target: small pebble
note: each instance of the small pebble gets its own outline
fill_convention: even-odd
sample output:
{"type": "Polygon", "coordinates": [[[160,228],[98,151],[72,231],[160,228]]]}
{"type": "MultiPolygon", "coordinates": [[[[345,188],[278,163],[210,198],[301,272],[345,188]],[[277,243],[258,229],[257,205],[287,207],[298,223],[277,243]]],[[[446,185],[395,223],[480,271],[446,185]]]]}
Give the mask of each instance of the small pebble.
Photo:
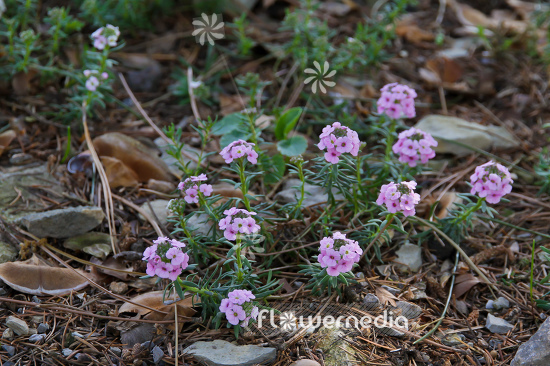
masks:
{"type": "Polygon", "coordinates": [[[154,364],[159,363],[164,356],[164,353],[159,346],[155,346],[152,351],[153,358],[154,364]]]}
{"type": "Polygon", "coordinates": [[[66,348],[62,350],[62,354],[66,357],[70,355],[71,353],[72,355],[73,350],[69,349],[70,348],[66,348]]]}
{"type": "Polygon", "coordinates": [[[49,325],[46,323],[40,323],[37,328],[37,332],[40,334],[46,333],[49,329],[49,325]]]}
{"type": "Polygon", "coordinates": [[[111,282],[110,287],[110,291],[111,291],[116,294],[123,294],[127,292],[128,290],[128,285],[124,282],[111,282]]]}
{"type": "Polygon", "coordinates": [[[26,322],[25,321],[14,316],[9,316],[6,320],[6,326],[11,329],[12,329],[15,334],[22,336],[28,335],[29,333],[29,328],[26,322]]]}
{"type": "Polygon", "coordinates": [[[118,347],[110,347],[110,349],[116,356],[120,357],[122,354],[122,350],[118,347]]]}
{"type": "Polygon", "coordinates": [[[321,366],[318,362],[310,359],[304,359],[296,361],[289,366],[321,366]]]}
{"type": "Polygon", "coordinates": [[[15,347],[8,345],[4,345],[3,344],[2,349],[8,353],[8,357],[9,356],[11,357],[15,355],[15,351],[16,351],[15,347]]]}
{"type": "Polygon", "coordinates": [[[25,165],[33,161],[33,156],[29,154],[23,153],[19,153],[12,155],[9,160],[10,164],[18,166],[25,165]]]}
{"type": "Polygon", "coordinates": [[[14,338],[14,333],[12,329],[8,328],[3,332],[2,337],[4,339],[10,340],[10,339],[14,338]]]}
{"type": "Polygon", "coordinates": [[[509,300],[503,297],[499,297],[493,304],[493,308],[496,310],[508,309],[510,306],[509,300]]]}
{"type": "Polygon", "coordinates": [[[42,340],[46,337],[46,334],[34,334],[29,337],[29,341],[34,343],[38,342],[42,340]]]}
{"type": "Polygon", "coordinates": [[[155,344],[154,343],[150,341],[146,341],[141,344],[141,346],[148,350],[152,350],[155,346],[155,344]]]}
{"type": "Polygon", "coordinates": [[[32,302],[40,304],[41,302],[41,301],[35,294],[31,299],[32,302]]]}

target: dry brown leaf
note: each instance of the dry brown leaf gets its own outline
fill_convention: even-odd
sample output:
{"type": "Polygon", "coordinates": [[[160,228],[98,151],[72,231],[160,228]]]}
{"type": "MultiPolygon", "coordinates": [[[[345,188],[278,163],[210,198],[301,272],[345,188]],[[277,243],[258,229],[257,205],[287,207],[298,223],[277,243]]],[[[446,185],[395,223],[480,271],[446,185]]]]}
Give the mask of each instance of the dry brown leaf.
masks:
{"type": "Polygon", "coordinates": [[[93,266],[92,269],[92,273],[96,273],[109,275],[115,277],[124,281],[128,280],[131,272],[133,272],[133,266],[127,266],[122,260],[111,257],[107,258],[104,262],[94,257],[92,257],[89,261],[95,264],[99,264],[105,267],[112,268],[113,270],[104,269],[93,266]]]}
{"type": "Polygon", "coordinates": [[[476,27],[480,26],[488,28],[493,28],[498,25],[492,19],[488,18],[485,14],[478,10],[473,8],[469,5],[460,3],[457,1],[452,1],[450,4],[455,11],[455,13],[458,19],[463,25],[476,27]]]}
{"type": "Polygon", "coordinates": [[[381,287],[377,287],[379,288],[376,288],[376,295],[379,299],[382,304],[385,305],[389,303],[390,304],[395,307],[397,298],[391,293],[387,290],[381,287]]]}
{"type": "Polygon", "coordinates": [[[172,181],[172,175],[167,165],[157,155],[156,151],[149,148],[139,141],[135,139],[120,133],[107,133],[94,139],[93,143],[98,155],[102,157],[106,156],[115,158],[119,160],[136,173],[138,181],[142,182],[146,182],[150,179],[154,179],[168,181],[172,181]]]}
{"type": "Polygon", "coordinates": [[[466,273],[457,276],[455,280],[455,285],[453,291],[453,293],[457,299],[464,294],[477,284],[481,282],[477,277],[470,273],[466,273]]]}
{"type": "MultiPolygon", "coordinates": [[[[165,299],[167,303],[163,302],[164,291],[154,291],[139,295],[131,299],[132,303],[128,302],[124,303],[118,310],[118,314],[127,313],[137,313],[138,315],[151,320],[158,320],[173,319],[174,315],[173,311],[175,301],[180,298],[175,293],[165,299]],[[162,312],[156,312],[146,308],[146,307],[153,308],[162,312]],[[138,306],[143,304],[145,307],[138,306]],[[167,312],[169,314],[161,313],[163,312],[167,312]],[[171,311],[171,318],[169,316],[171,311]]],[[[192,295],[182,300],[177,301],[178,309],[178,315],[181,316],[191,317],[197,312],[192,308],[193,300],[192,295]]],[[[195,298],[195,302],[197,302],[198,298],[195,298]]]]}
{"type": "Polygon", "coordinates": [[[106,156],[102,156],[101,161],[103,165],[111,188],[124,187],[133,187],[139,185],[137,174],[131,169],[118,159],[113,157],[106,156]]]}
{"type": "Polygon", "coordinates": [[[12,80],[12,87],[16,95],[20,96],[24,96],[29,94],[31,90],[31,81],[37,72],[32,70],[26,73],[20,72],[16,73],[12,80]]]}
{"type": "Polygon", "coordinates": [[[415,24],[400,24],[396,26],[395,32],[399,36],[414,44],[419,44],[419,43],[428,41],[430,42],[435,39],[435,35],[428,31],[424,30],[420,28],[415,24]]]}
{"type": "Polygon", "coordinates": [[[22,262],[8,262],[0,264],[0,278],[9,286],[18,291],[29,294],[38,295],[48,295],[63,296],[82,289],[90,284],[86,279],[74,272],[76,271],[86,276],[85,271],[56,267],[51,267],[47,262],[33,254],[29,260],[22,262]]]}
{"type": "Polygon", "coordinates": [[[3,152],[7,149],[13,140],[15,139],[16,135],[15,131],[11,130],[8,130],[0,134],[0,156],[1,156],[3,152]]]}
{"type": "Polygon", "coordinates": [[[446,83],[454,83],[460,80],[463,74],[463,70],[455,60],[445,57],[429,59],[426,63],[426,68],[436,74],[437,74],[440,80],[446,83]]]}

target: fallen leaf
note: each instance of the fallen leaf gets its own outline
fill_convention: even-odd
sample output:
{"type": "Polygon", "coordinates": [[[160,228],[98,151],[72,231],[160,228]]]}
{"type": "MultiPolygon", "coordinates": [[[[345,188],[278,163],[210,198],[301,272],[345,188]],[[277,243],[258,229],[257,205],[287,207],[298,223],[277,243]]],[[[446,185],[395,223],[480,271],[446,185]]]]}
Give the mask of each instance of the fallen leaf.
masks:
{"type": "Polygon", "coordinates": [[[376,296],[379,298],[380,302],[384,305],[388,304],[388,303],[395,307],[397,298],[391,293],[387,290],[381,287],[377,287],[375,293],[376,291],[376,296]]]}
{"type": "Polygon", "coordinates": [[[238,95],[225,95],[221,94],[219,98],[220,104],[220,115],[225,116],[237,112],[239,112],[247,108],[250,98],[246,96],[242,97],[238,95]]]}
{"type": "Polygon", "coordinates": [[[420,28],[415,24],[398,24],[395,29],[396,34],[401,37],[414,44],[419,44],[419,43],[428,41],[429,43],[435,39],[435,35],[428,31],[424,30],[420,28]]]}
{"type": "Polygon", "coordinates": [[[133,271],[133,266],[128,266],[120,259],[112,257],[107,258],[104,262],[94,257],[92,257],[89,261],[95,264],[98,264],[105,267],[112,268],[112,270],[100,268],[93,266],[92,268],[92,272],[99,276],[102,274],[109,275],[115,277],[124,281],[128,280],[129,276],[133,271]]]}
{"type": "Polygon", "coordinates": [[[82,289],[90,284],[86,279],[74,272],[76,271],[86,276],[86,274],[83,270],[55,267],[50,266],[47,262],[33,254],[29,260],[21,262],[8,262],[0,264],[0,278],[9,286],[18,291],[29,294],[38,295],[48,295],[63,296],[82,289]]]}
{"type": "Polygon", "coordinates": [[[1,156],[3,152],[7,149],[13,140],[15,139],[16,135],[15,131],[11,130],[8,130],[0,134],[0,156],[1,156]]]}
{"type": "Polygon", "coordinates": [[[136,173],[138,182],[146,182],[150,179],[154,179],[166,181],[172,181],[172,176],[168,167],[157,155],[157,151],[146,146],[142,143],[135,139],[120,133],[107,133],[94,139],[93,142],[95,148],[100,157],[111,157],[119,160],[136,173]]]}
{"type": "Polygon", "coordinates": [[[437,74],[440,80],[446,83],[454,83],[461,79],[463,71],[459,64],[455,60],[444,57],[437,58],[432,58],[426,62],[426,68],[436,74],[437,74]]]}
{"type": "Polygon", "coordinates": [[[131,169],[118,159],[113,157],[106,156],[102,156],[101,161],[103,165],[111,188],[124,187],[131,187],[139,185],[137,173],[131,169]]]}
{"type": "Polygon", "coordinates": [[[466,273],[457,276],[455,280],[455,285],[453,289],[453,293],[457,299],[464,294],[477,284],[481,282],[477,277],[470,273],[466,273]]]}
{"type": "MultiPolygon", "coordinates": [[[[154,291],[139,295],[131,299],[131,302],[124,303],[118,310],[118,314],[129,313],[135,313],[139,316],[151,320],[165,320],[174,319],[174,301],[178,307],[178,316],[189,317],[193,316],[197,312],[192,308],[193,304],[193,297],[189,296],[184,299],[180,300],[178,296],[174,293],[170,296],[166,297],[163,302],[164,291],[154,291]],[[148,309],[148,307],[159,311],[158,312],[148,309]]],[[[195,303],[199,302],[199,299],[195,297],[195,303]]]]}

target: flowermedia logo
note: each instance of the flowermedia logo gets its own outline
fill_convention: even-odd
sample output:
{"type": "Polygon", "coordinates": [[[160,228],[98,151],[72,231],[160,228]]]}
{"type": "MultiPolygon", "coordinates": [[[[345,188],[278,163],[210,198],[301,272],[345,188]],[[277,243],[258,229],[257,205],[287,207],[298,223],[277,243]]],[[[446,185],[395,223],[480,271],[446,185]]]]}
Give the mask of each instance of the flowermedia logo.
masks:
{"type": "Polygon", "coordinates": [[[213,14],[209,16],[204,13],[202,13],[200,18],[194,18],[192,23],[195,29],[192,34],[192,35],[196,37],[196,41],[202,45],[204,45],[207,41],[210,45],[214,45],[215,41],[221,39],[225,37],[224,30],[224,23],[221,14],[213,14]]]}
{"type": "Polygon", "coordinates": [[[330,71],[329,67],[329,63],[326,61],[324,62],[323,67],[316,61],[313,62],[315,69],[309,67],[303,71],[307,74],[313,74],[315,75],[306,78],[304,82],[306,85],[313,81],[312,86],[312,92],[315,94],[318,88],[322,93],[326,93],[326,89],[325,86],[330,87],[336,86],[334,81],[326,80],[332,77],[336,74],[335,70],[330,71]]]}

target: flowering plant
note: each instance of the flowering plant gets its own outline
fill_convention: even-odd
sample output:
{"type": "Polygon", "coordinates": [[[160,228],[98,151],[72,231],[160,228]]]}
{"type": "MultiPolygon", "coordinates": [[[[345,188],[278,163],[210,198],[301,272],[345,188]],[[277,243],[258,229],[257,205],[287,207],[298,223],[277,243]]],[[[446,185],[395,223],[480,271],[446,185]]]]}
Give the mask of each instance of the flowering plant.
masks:
{"type": "Polygon", "coordinates": [[[413,181],[403,182],[397,184],[393,182],[383,185],[381,188],[379,196],[376,202],[379,206],[385,204],[389,212],[392,214],[399,212],[403,213],[405,217],[410,216],[415,214],[415,205],[419,203],[420,199],[420,195],[414,192],[417,184],[413,181]]]}
{"type": "Polygon", "coordinates": [[[220,312],[224,313],[228,322],[233,325],[238,325],[242,327],[247,327],[250,320],[256,320],[259,312],[258,307],[251,301],[256,298],[250,290],[241,290],[237,289],[229,292],[228,297],[223,299],[219,308],[220,312]]]}
{"type": "Polygon", "coordinates": [[[396,83],[392,83],[384,86],[381,90],[381,96],[377,102],[377,110],[379,114],[385,113],[387,116],[393,119],[398,119],[404,117],[411,118],[416,116],[415,109],[414,100],[417,96],[415,90],[407,86],[396,83]]]}
{"type": "Polygon", "coordinates": [[[470,194],[478,194],[479,197],[484,198],[490,203],[495,204],[499,202],[503,196],[511,192],[513,181],[507,168],[500,164],[490,161],[482,165],[476,167],[474,174],[470,177],[472,186],[470,194]]]}
{"type": "Polygon", "coordinates": [[[91,38],[92,38],[94,47],[99,50],[105,50],[106,46],[113,47],[117,46],[118,37],[120,36],[119,28],[109,24],[106,26],[98,29],[92,33],[91,38]]]}
{"type": "Polygon", "coordinates": [[[150,276],[157,276],[161,278],[167,278],[174,282],[182,272],[188,267],[189,261],[189,257],[187,253],[183,252],[183,248],[187,245],[179,241],[165,237],[160,237],[154,241],[153,240],[154,245],[146,249],[143,254],[143,260],[147,260],[147,274],[150,276]]]}
{"type": "Polygon", "coordinates": [[[220,153],[223,158],[228,165],[235,160],[239,159],[244,160],[244,156],[252,164],[257,164],[258,153],[254,149],[255,144],[247,142],[243,140],[236,140],[225,147],[220,153]]]}
{"type": "Polygon", "coordinates": [[[349,272],[352,268],[354,264],[358,262],[363,252],[357,241],[346,238],[346,235],[339,232],[335,232],[332,237],[325,237],[320,242],[320,253],[318,257],[318,262],[320,263],[322,268],[326,268],[327,274],[330,276],[337,276],[341,273],[349,272]]]}
{"type": "Polygon", "coordinates": [[[414,128],[401,132],[398,136],[398,141],[393,145],[392,149],[394,153],[399,154],[399,161],[409,164],[410,167],[415,167],[418,161],[425,164],[435,156],[435,151],[431,149],[439,144],[430,134],[414,128]]]}
{"type": "Polygon", "coordinates": [[[260,230],[260,226],[256,224],[256,220],[252,217],[257,213],[248,211],[244,209],[239,209],[232,207],[231,209],[223,211],[226,217],[220,220],[219,225],[220,229],[224,231],[225,238],[229,240],[236,240],[238,234],[250,234],[255,233],[260,230]]]}
{"type": "MultiPolygon", "coordinates": [[[[95,70],[84,70],[83,74],[87,79],[85,85],[87,90],[91,91],[92,92],[96,90],[100,83],[100,80],[98,79],[99,73],[99,71],[95,70]]],[[[105,80],[109,76],[106,72],[102,72],[101,74],[101,78],[105,80]]]]}
{"type": "Polygon", "coordinates": [[[201,174],[198,176],[192,176],[183,181],[178,184],[178,189],[184,193],[184,200],[188,203],[199,203],[199,197],[201,193],[205,198],[212,194],[213,190],[212,186],[208,184],[203,184],[202,182],[207,180],[206,174],[201,174]]]}
{"type": "Polygon", "coordinates": [[[342,126],[340,122],[334,122],[334,123],[323,128],[323,132],[320,136],[320,141],[317,146],[322,150],[327,150],[324,156],[327,162],[334,164],[339,163],[339,156],[344,153],[349,153],[353,156],[357,156],[361,143],[356,132],[345,126],[342,126]]]}

